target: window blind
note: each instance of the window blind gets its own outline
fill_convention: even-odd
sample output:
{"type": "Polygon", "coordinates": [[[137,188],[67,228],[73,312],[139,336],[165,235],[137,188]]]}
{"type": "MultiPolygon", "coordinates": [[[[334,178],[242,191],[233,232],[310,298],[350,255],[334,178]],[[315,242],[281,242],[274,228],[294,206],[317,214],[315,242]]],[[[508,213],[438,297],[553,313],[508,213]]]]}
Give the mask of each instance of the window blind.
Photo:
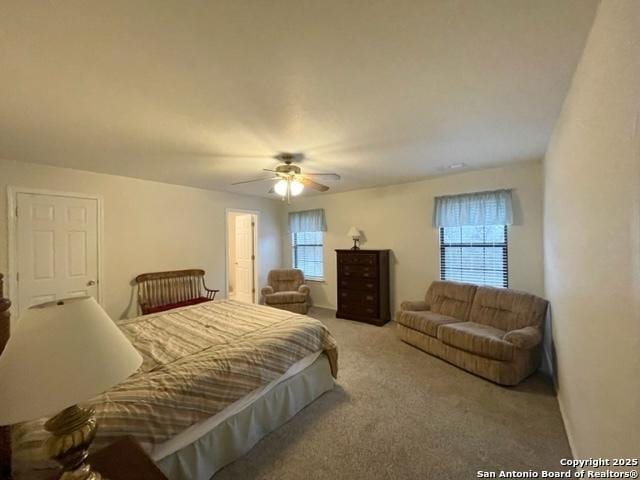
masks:
{"type": "Polygon", "coordinates": [[[320,230],[316,232],[304,232],[292,233],[292,262],[295,268],[301,269],[304,273],[305,277],[318,278],[323,278],[323,234],[320,230]]]}
{"type": "Polygon", "coordinates": [[[467,226],[445,227],[440,227],[440,248],[441,280],[447,280],[499,287],[508,287],[508,234],[506,225],[465,225],[467,226]]]}

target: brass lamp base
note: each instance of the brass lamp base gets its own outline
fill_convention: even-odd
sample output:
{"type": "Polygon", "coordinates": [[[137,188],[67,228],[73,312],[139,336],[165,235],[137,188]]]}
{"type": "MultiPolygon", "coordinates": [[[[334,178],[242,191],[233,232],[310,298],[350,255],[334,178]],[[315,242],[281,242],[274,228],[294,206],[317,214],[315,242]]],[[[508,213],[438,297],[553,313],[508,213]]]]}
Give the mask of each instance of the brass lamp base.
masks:
{"type": "Polygon", "coordinates": [[[50,432],[51,436],[47,441],[46,445],[49,456],[60,463],[63,472],[59,480],[106,480],[99,473],[92,471],[90,465],[86,462],[89,447],[95,436],[97,429],[97,422],[95,416],[95,410],[91,408],[81,408],[75,405],[64,410],[47,421],[45,425],[46,430],[50,432]]]}

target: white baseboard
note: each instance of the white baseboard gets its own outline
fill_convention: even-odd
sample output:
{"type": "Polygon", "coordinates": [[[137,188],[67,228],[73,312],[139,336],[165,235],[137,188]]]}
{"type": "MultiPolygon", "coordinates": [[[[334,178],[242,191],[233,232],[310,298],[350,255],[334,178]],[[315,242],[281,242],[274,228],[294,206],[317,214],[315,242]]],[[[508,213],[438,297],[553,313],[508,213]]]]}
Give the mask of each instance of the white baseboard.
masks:
{"type": "Polygon", "coordinates": [[[558,403],[561,416],[568,441],[571,453],[573,459],[580,458],[582,457],[577,456],[575,442],[568,423],[568,418],[566,414],[566,410],[564,406],[560,395],[556,391],[556,398],[558,403]]]}

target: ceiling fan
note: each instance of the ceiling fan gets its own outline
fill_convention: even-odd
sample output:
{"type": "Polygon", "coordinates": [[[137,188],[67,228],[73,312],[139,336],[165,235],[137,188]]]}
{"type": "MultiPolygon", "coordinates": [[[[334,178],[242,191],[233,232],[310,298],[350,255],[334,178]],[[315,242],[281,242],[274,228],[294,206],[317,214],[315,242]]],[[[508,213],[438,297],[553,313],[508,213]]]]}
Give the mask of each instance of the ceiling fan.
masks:
{"type": "Polygon", "coordinates": [[[268,193],[276,193],[290,204],[291,197],[301,194],[305,187],[313,189],[322,192],[328,191],[329,187],[317,182],[309,177],[323,177],[333,180],[340,180],[340,175],[333,173],[302,173],[301,169],[298,165],[294,165],[293,162],[303,160],[304,154],[281,153],[273,157],[283,163],[275,167],[275,169],[263,169],[264,171],[274,173],[275,176],[259,178],[234,183],[231,185],[237,185],[255,182],[277,180],[268,193]]]}

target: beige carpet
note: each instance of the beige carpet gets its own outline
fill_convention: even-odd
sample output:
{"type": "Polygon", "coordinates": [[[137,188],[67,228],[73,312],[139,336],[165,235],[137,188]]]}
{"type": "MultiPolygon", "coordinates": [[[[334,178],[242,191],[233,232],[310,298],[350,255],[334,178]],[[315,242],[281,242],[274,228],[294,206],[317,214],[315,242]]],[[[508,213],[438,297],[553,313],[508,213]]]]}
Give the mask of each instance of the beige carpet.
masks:
{"type": "Polygon", "coordinates": [[[337,340],[340,350],[340,368],[338,384],[334,390],[325,394],[279,429],[266,437],[245,456],[222,470],[215,476],[215,480],[242,479],[473,479],[479,470],[518,469],[560,469],[558,461],[571,455],[553,389],[543,375],[534,375],[517,387],[505,388],[476,377],[403,343],[395,337],[395,323],[380,327],[334,318],[334,312],[315,308],[309,314],[325,322],[337,340]]]}

